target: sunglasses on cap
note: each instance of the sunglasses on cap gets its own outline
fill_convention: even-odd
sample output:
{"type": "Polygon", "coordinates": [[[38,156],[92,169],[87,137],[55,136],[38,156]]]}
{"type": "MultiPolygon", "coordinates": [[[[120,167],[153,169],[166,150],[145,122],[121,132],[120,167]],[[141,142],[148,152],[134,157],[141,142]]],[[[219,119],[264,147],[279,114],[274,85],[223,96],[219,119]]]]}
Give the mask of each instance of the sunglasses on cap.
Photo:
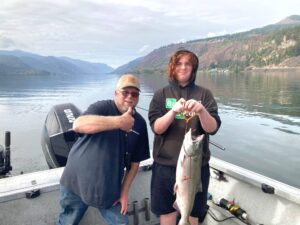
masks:
{"type": "Polygon", "coordinates": [[[126,96],[127,98],[129,94],[130,95],[134,98],[135,98],[139,97],[140,93],[137,91],[132,91],[124,90],[120,90],[120,92],[122,95],[122,96],[126,98],[126,96]]]}

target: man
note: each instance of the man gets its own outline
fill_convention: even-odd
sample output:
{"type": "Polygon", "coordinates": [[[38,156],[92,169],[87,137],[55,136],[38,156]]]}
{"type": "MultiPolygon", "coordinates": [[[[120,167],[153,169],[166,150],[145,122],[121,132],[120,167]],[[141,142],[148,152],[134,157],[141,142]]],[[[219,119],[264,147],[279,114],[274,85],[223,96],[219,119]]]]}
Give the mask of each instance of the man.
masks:
{"type": "Polygon", "coordinates": [[[90,105],[84,113],[74,121],[73,129],[81,135],[70,151],[65,169],[60,180],[61,186],[61,197],[60,201],[61,209],[58,224],[63,225],[70,224],[74,225],[79,223],[88,207],[91,206],[98,208],[103,217],[109,225],[119,225],[128,223],[127,210],[129,188],[138,170],[139,162],[149,158],[149,149],[147,129],[145,121],[139,113],[134,110],[139,100],[140,86],[138,79],[134,76],[130,74],[125,74],[119,80],[114,95],[114,100],[103,100],[90,105]],[[125,166],[127,168],[124,175],[124,170],[125,166]]]}

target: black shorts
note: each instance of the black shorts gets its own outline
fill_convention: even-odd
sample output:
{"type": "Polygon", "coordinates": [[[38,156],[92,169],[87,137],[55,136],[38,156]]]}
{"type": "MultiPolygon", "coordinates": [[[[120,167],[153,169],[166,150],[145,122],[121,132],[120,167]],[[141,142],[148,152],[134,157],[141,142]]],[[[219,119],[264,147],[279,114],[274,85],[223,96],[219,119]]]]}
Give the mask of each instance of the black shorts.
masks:
{"type": "MultiPolygon", "coordinates": [[[[176,199],[174,192],[174,186],[176,178],[176,167],[160,165],[161,164],[154,163],[152,167],[151,190],[151,210],[154,214],[158,216],[171,213],[177,210],[172,206],[176,199]]],[[[191,216],[200,218],[204,217],[206,213],[207,197],[210,174],[209,165],[205,165],[207,166],[202,167],[201,171],[202,189],[203,191],[196,194],[193,208],[191,214],[191,216]]]]}

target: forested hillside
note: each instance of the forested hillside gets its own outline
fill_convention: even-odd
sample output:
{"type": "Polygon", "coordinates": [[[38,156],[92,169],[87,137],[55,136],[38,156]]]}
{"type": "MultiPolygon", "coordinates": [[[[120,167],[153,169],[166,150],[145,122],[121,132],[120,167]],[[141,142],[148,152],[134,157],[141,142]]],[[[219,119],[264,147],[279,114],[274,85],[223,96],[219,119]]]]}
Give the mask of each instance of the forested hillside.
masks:
{"type": "Polygon", "coordinates": [[[227,70],[236,71],[260,68],[289,68],[300,67],[300,16],[291,16],[276,24],[240,33],[211,38],[195,40],[183,43],[173,44],[156,49],[146,56],[132,67],[122,65],[128,70],[120,72],[127,72],[129,71],[137,73],[158,72],[164,72],[170,56],[172,53],[181,48],[190,50],[197,54],[200,61],[199,70],[218,70],[222,71],[227,70]]]}

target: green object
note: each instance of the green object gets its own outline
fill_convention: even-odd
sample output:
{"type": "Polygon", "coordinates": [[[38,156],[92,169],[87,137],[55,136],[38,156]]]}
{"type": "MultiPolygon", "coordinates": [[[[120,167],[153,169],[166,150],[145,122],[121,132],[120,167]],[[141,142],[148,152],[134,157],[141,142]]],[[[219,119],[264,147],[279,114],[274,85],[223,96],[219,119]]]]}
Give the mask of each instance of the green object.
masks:
{"type": "MultiPolygon", "coordinates": [[[[172,109],[175,104],[177,101],[175,98],[166,98],[166,100],[165,105],[166,109],[172,109]]],[[[176,116],[177,119],[184,119],[183,115],[181,113],[177,113],[176,116]]]]}
{"type": "Polygon", "coordinates": [[[167,109],[171,109],[175,104],[177,101],[175,98],[166,98],[166,102],[165,106],[167,109]]]}

